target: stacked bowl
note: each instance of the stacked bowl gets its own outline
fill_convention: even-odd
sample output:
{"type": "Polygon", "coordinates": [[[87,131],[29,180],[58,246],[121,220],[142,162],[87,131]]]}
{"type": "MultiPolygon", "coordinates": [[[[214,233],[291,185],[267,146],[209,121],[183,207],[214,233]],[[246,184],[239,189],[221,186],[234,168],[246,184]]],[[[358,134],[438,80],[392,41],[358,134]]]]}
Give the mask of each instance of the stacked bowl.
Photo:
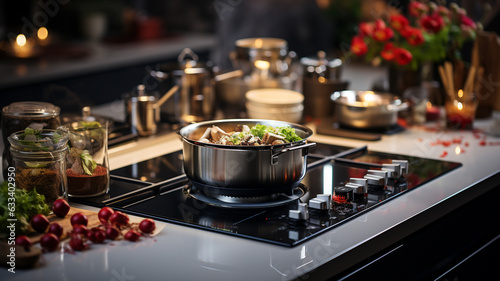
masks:
{"type": "Polygon", "coordinates": [[[276,88],[263,88],[248,91],[245,95],[246,97],[246,107],[249,118],[256,119],[266,119],[277,120],[295,123],[300,122],[302,119],[304,107],[303,103],[304,97],[301,93],[292,90],[276,88]]]}

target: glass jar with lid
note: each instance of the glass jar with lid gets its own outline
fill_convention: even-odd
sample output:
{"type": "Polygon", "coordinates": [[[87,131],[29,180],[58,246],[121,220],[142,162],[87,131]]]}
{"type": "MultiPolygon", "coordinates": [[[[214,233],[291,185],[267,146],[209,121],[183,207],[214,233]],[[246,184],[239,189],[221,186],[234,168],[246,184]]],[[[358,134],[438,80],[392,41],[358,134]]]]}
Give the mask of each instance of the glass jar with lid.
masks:
{"type": "Polygon", "coordinates": [[[8,140],[10,144],[10,152],[12,156],[12,166],[15,167],[15,176],[16,188],[24,189],[28,191],[35,189],[37,193],[41,194],[45,196],[45,201],[50,207],[56,199],[61,198],[68,199],[68,193],[66,173],[66,162],[65,158],[68,150],[67,143],[69,138],[67,132],[62,130],[40,129],[42,130],[27,130],[19,131],[9,136],[8,140]]]}
{"type": "Polygon", "coordinates": [[[35,101],[25,101],[21,102],[16,102],[2,108],[2,119],[1,123],[2,137],[4,148],[2,156],[3,177],[6,178],[8,167],[12,166],[12,158],[10,154],[10,144],[7,139],[11,134],[25,129],[34,123],[45,123],[44,128],[49,129],[56,129],[60,124],[59,113],[60,115],[60,108],[50,103],[35,101]]]}

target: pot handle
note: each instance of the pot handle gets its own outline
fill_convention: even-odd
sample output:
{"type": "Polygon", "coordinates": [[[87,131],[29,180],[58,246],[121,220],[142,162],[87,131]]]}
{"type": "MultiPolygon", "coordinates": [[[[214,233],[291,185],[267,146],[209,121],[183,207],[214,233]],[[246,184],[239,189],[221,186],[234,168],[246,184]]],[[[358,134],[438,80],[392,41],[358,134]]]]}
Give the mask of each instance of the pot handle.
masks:
{"type": "Polygon", "coordinates": [[[278,162],[278,156],[284,153],[291,151],[302,149],[306,149],[310,147],[316,146],[316,143],[308,143],[300,145],[287,147],[282,149],[279,151],[271,154],[271,165],[276,165],[278,162]]]}
{"type": "Polygon", "coordinates": [[[398,105],[387,105],[386,109],[389,111],[399,111],[406,110],[408,107],[408,103],[406,102],[404,102],[398,105]]]}

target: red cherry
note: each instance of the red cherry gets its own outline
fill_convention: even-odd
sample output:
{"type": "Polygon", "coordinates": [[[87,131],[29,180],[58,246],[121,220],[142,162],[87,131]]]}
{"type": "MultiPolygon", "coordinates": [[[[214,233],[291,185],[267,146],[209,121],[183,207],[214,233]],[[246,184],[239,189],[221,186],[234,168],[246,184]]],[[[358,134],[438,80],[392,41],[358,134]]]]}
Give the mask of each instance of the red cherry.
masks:
{"type": "Polygon", "coordinates": [[[59,239],[63,233],[64,229],[63,228],[59,223],[55,222],[53,223],[51,223],[49,227],[48,232],[51,233],[55,234],[59,239]]]}
{"type": "Polygon", "coordinates": [[[120,231],[116,229],[116,228],[112,226],[108,226],[106,229],[105,234],[106,232],[106,238],[112,240],[116,240],[120,234],[120,231]]]}
{"type": "Polygon", "coordinates": [[[63,218],[69,213],[70,207],[70,206],[67,201],[61,198],[54,201],[52,210],[56,216],[63,218]]]}
{"type": "Polygon", "coordinates": [[[135,242],[139,240],[141,235],[140,233],[134,230],[130,230],[124,235],[124,239],[128,240],[129,241],[135,242]]]}
{"type": "Polygon", "coordinates": [[[88,233],[87,234],[87,238],[94,243],[103,243],[106,237],[106,235],[104,231],[98,227],[93,227],[95,228],[90,229],[88,233]]]}
{"type": "Polygon", "coordinates": [[[114,212],[114,211],[112,208],[108,207],[103,207],[98,213],[98,215],[100,222],[104,224],[107,223],[110,217],[114,212]]]}
{"type": "Polygon", "coordinates": [[[55,251],[57,248],[59,243],[59,239],[55,234],[51,233],[45,233],[40,239],[40,244],[42,248],[50,252],[55,251]]]}
{"type": "Polygon", "coordinates": [[[129,224],[129,219],[127,215],[119,211],[115,211],[109,218],[109,222],[113,225],[115,225],[119,227],[121,226],[125,226],[129,224]]]}
{"type": "Polygon", "coordinates": [[[88,232],[88,228],[86,226],[78,224],[74,224],[76,225],[73,225],[73,233],[77,234],[81,234],[86,237],[88,232]]]}
{"type": "Polygon", "coordinates": [[[155,230],[156,226],[155,227],[155,222],[151,219],[145,219],[141,221],[139,225],[139,229],[144,233],[150,234],[151,233],[155,230]]]}
{"type": "Polygon", "coordinates": [[[21,246],[26,248],[30,248],[32,245],[32,244],[29,238],[25,235],[21,235],[21,236],[16,237],[15,241],[15,245],[21,246]]]}
{"type": "Polygon", "coordinates": [[[72,215],[71,220],[70,219],[72,225],[78,224],[82,225],[87,226],[88,222],[88,218],[83,213],[79,212],[80,213],[74,213],[76,214],[72,215]]]}
{"type": "Polygon", "coordinates": [[[43,233],[49,225],[49,221],[45,215],[41,214],[36,214],[38,215],[34,215],[31,220],[31,226],[37,231],[43,233]]]}
{"type": "Polygon", "coordinates": [[[88,244],[86,242],[85,236],[81,235],[83,234],[76,233],[72,233],[71,236],[69,243],[70,247],[74,250],[77,251],[81,251],[87,248],[88,248],[88,244]]]}

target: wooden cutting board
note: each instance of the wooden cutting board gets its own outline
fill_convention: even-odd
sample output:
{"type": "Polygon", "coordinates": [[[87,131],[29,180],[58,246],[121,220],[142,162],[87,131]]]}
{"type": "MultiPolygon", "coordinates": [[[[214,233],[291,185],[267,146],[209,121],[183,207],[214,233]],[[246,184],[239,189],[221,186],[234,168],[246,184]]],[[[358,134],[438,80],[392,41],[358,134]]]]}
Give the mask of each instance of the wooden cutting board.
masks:
{"type": "MultiPolygon", "coordinates": [[[[88,220],[88,224],[87,226],[89,229],[93,227],[98,226],[100,223],[97,212],[71,207],[69,213],[63,218],[57,217],[56,215],[52,214],[46,217],[49,219],[50,223],[57,222],[62,226],[64,230],[60,240],[63,240],[68,237],[68,234],[73,228],[70,221],[72,215],[80,212],[87,216],[88,220]]],[[[29,232],[25,234],[30,238],[32,243],[38,243],[43,233],[36,232],[36,231],[30,227],[29,232]]]]}

